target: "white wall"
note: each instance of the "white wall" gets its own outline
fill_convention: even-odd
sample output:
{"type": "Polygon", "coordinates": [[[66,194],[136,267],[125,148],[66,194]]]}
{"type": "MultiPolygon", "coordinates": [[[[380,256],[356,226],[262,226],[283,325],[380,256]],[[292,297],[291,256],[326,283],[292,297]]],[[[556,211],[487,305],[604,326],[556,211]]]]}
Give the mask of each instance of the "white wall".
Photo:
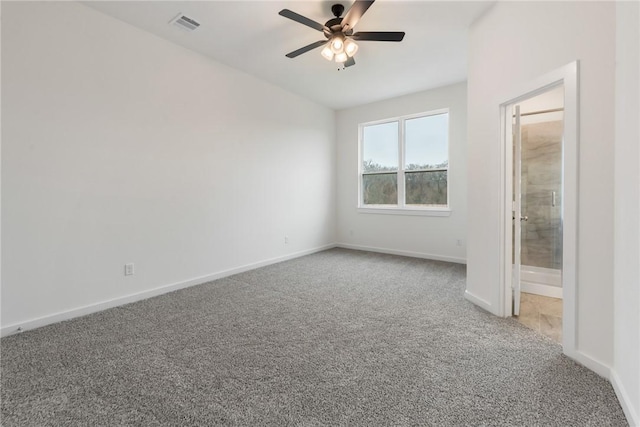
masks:
{"type": "Polygon", "coordinates": [[[55,315],[114,300],[113,305],[126,296],[173,284],[193,283],[236,269],[313,250],[335,242],[335,112],[165,41],[74,2],[2,2],[2,317],[3,333],[65,317],[55,315]],[[135,262],[136,275],[124,277],[122,266],[135,262]]]}
{"type": "Polygon", "coordinates": [[[347,247],[374,250],[456,262],[465,262],[466,222],[466,82],[339,111],[337,117],[337,239],[340,245],[347,247]],[[450,154],[449,187],[451,215],[447,217],[436,217],[362,213],[357,212],[358,190],[358,124],[367,122],[434,110],[450,108],[450,154]],[[462,245],[457,247],[457,239],[462,239],[462,245]]]}
{"type": "Polygon", "coordinates": [[[500,239],[500,173],[502,169],[500,147],[499,104],[508,100],[503,98],[536,78],[576,60],[580,60],[579,103],[579,189],[577,316],[577,351],[605,370],[613,364],[613,175],[615,40],[615,2],[500,2],[471,27],[469,41],[468,112],[469,116],[468,169],[469,220],[467,253],[468,265],[467,291],[487,303],[486,307],[499,314],[500,239]]]}
{"type": "Polygon", "coordinates": [[[614,374],[613,379],[631,425],[640,425],[640,160],[640,84],[640,32],[639,28],[640,16],[638,2],[617,2],[616,7],[616,62],[615,115],[615,222],[614,343],[614,374]]]}

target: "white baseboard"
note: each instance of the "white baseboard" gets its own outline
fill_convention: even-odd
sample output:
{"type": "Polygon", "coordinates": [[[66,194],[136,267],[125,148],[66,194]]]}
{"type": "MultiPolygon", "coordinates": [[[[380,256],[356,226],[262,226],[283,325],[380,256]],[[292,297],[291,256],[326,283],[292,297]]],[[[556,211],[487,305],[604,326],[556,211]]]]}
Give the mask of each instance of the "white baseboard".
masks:
{"type": "Polygon", "coordinates": [[[611,369],[610,380],[611,383],[618,399],[629,424],[632,427],[640,427],[640,417],[638,413],[634,408],[628,394],[619,377],[617,373],[614,369],[611,369]]]}
{"type": "Polygon", "coordinates": [[[566,355],[575,361],[610,381],[619,402],[622,408],[630,427],[640,427],[640,416],[634,407],[628,394],[616,371],[612,368],[590,357],[579,351],[565,352],[566,355]]]}
{"type": "Polygon", "coordinates": [[[211,274],[194,278],[184,281],[166,285],[136,293],[64,311],[0,327],[0,336],[4,337],[13,334],[33,329],[82,316],[160,295],[181,289],[201,284],[247,271],[292,259],[329,249],[334,248],[336,244],[329,244],[323,246],[257,262],[211,274]]]}
{"type": "Polygon", "coordinates": [[[496,315],[496,314],[493,309],[493,306],[487,301],[473,294],[467,290],[465,290],[464,297],[469,301],[482,308],[492,314],[496,315]]]}
{"type": "Polygon", "coordinates": [[[374,252],[418,258],[426,259],[449,262],[461,264],[466,264],[466,259],[462,258],[438,255],[416,252],[383,248],[342,243],[337,243],[336,247],[355,250],[374,252]]]}
{"type": "MultiPolygon", "coordinates": [[[[379,248],[345,244],[330,244],[315,248],[286,255],[191,279],[181,282],[171,284],[109,300],[9,325],[0,327],[0,336],[4,337],[16,333],[33,329],[97,312],[107,309],[138,301],[237,274],[254,269],[300,257],[336,247],[429,259],[465,264],[466,260],[459,258],[448,257],[404,251],[390,250],[379,248]]],[[[564,354],[610,381],[630,426],[640,427],[640,417],[631,403],[627,393],[617,374],[614,370],[579,351],[564,354]]],[[[493,308],[490,303],[466,290],[464,295],[466,299],[493,314],[493,308]]]]}
{"type": "Polygon", "coordinates": [[[529,282],[525,281],[521,281],[521,291],[523,292],[535,294],[543,296],[562,299],[563,295],[562,288],[560,287],[542,284],[529,282]]]}
{"type": "Polygon", "coordinates": [[[578,363],[593,371],[604,378],[609,379],[611,374],[611,369],[609,366],[586,355],[582,352],[578,350],[570,351],[564,350],[564,354],[578,363]]]}

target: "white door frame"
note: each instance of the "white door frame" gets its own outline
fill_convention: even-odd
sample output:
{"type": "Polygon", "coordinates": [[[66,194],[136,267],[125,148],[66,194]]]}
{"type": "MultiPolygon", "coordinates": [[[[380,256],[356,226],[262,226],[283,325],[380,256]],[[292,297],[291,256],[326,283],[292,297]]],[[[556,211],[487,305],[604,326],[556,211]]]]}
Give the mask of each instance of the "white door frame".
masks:
{"type": "Polygon", "coordinates": [[[537,95],[559,85],[564,85],[564,119],[562,173],[563,195],[563,252],[562,275],[563,299],[563,350],[566,355],[577,358],[577,289],[578,271],[577,267],[578,233],[578,148],[579,136],[578,119],[579,115],[578,82],[579,63],[575,61],[540,77],[517,89],[510,91],[504,102],[500,104],[501,130],[501,155],[502,159],[501,178],[501,205],[500,226],[501,234],[500,255],[501,263],[500,286],[500,311],[503,317],[512,316],[512,228],[513,156],[512,137],[506,133],[507,125],[511,123],[511,112],[507,107],[512,104],[537,95]]]}

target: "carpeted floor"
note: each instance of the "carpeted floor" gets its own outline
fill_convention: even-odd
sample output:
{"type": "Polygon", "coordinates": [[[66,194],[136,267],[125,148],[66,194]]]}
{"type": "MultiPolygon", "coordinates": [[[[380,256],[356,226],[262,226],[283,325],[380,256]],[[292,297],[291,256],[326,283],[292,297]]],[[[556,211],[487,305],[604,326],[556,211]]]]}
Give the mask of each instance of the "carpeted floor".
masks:
{"type": "Polygon", "coordinates": [[[464,300],[465,266],[455,264],[340,249],[334,249],[114,309],[1,339],[2,426],[224,425],[319,425],[550,426],[626,426],[626,422],[609,382],[563,356],[559,345],[511,319],[496,318],[464,300]]]}

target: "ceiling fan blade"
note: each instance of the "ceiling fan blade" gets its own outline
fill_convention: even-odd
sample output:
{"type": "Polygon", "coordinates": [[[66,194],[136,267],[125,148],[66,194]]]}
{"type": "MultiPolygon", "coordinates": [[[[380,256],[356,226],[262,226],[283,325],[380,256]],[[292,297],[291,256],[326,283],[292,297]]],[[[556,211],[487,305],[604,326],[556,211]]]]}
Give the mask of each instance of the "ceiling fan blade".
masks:
{"type": "Polygon", "coordinates": [[[374,2],[376,0],[356,0],[350,8],[344,17],[342,21],[343,31],[349,29],[353,29],[356,24],[368,9],[374,2]]]}
{"type": "Polygon", "coordinates": [[[282,16],[290,19],[319,31],[325,31],[330,32],[330,30],[324,25],[310,19],[292,11],[288,9],[282,9],[278,14],[282,16]]]}
{"type": "Polygon", "coordinates": [[[286,56],[290,58],[294,58],[306,52],[321,46],[327,43],[327,40],[322,40],[310,44],[308,45],[286,54],[286,56]]]}
{"type": "Polygon", "coordinates": [[[351,36],[354,40],[367,41],[380,41],[399,42],[403,40],[405,33],[403,32],[357,32],[351,36]]]}
{"type": "Polygon", "coordinates": [[[355,65],[355,61],[353,57],[350,57],[344,64],[345,69],[347,67],[349,67],[355,65]]]}

